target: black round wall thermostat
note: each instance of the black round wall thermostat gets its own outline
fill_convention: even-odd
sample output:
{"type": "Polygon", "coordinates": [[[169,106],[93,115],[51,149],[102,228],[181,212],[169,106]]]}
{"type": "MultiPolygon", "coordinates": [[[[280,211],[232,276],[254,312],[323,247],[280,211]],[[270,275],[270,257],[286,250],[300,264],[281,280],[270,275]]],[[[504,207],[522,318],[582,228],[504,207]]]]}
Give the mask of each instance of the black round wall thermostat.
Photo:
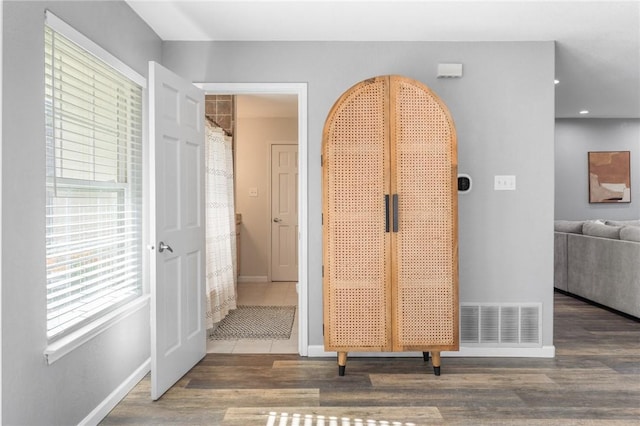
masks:
{"type": "Polygon", "coordinates": [[[471,189],[472,183],[471,178],[469,175],[463,174],[459,174],[458,177],[458,192],[461,193],[468,193],[471,189]]]}

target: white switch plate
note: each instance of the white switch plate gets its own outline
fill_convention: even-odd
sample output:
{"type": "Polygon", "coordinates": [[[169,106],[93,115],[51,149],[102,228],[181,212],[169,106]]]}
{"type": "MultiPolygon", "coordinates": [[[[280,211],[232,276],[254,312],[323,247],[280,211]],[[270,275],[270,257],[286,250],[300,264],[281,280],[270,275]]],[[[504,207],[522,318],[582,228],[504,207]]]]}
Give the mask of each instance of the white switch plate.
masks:
{"type": "Polygon", "coordinates": [[[249,197],[258,197],[258,188],[254,187],[255,188],[249,188],[249,197]]]}
{"type": "Polygon", "coordinates": [[[516,175],[495,175],[494,178],[494,190],[516,190],[516,175]]]}

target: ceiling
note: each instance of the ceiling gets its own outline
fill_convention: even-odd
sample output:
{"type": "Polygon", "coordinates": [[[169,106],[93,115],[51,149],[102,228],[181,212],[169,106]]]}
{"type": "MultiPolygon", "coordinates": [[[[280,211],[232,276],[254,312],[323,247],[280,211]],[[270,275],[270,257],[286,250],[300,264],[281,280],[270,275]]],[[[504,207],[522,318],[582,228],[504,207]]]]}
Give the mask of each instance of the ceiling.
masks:
{"type": "Polygon", "coordinates": [[[210,0],[127,0],[130,6],[164,40],[275,41],[556,41],[556,77],[560,82],[556,86],[556,117],[640,117],[640,1],[459,1],[455,0],[445,1],[379,1],[348,0],[338,1],[300,0],[295,1],[243,0],[228,1],[210,0]],[[589,115],[581,115],[580,110],[589,110],[589,115]]]}

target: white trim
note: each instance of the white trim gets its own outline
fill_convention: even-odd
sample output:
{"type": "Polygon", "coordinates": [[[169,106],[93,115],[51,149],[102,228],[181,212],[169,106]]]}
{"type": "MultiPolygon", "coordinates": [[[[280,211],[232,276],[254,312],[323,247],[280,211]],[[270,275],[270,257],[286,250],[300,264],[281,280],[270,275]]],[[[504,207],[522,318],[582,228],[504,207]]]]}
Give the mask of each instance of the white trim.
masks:
{"type": "Polygon", "coordinates": [[[98,425],[120,401],[122,401],[126,396],[145,376],[150,370],[150,357],[140,366],[93,410],[85,418],[78,423],[82,426],[89,425],[98,425]]]}
{"type": "Polygon", "coordinates": [[[283,94],[294,94],[298,96],[298,168],[299,172],[298,191],[298,200],[299,246],[298,257],[299,261],[298,278],[298,307],[299,311],[298,334],[298,347],[300,356],[308,356],[308,288],[309,284],[308,269],[308,234],[309,230],[308,203],[308,176],[309,172],[308,161],[308,106],[307,102],[308,84],[304,83],[194,83],[206,93],[225,94],[254,94],[258,93],[283,94]]]}
{"type": "Polygon", "coordinates": [[[299,253],[298,297],[299,303],[299,355],[308,356],[308,332],[309,310],[308,291],[309,287],[308,264],[308,237],[309,229],[308,196],[309,191],[308,184],[309,168],[308,164],[309,158],[308,139],[308,105],[307,100],[308,88],[306,82],[297,86],[298,104],[298,141],[299,175],[299,215],[298,219],[300,236],[299,253]]]}
{"type": "MultiPolygon", "coordinates": [[[[550,346],[528,348],[498,347],[460,347],[460,350],[455,352],[447,351],[440,352],[442,357],[508,357],[531,358],[555,358],[555,346],[550,346]]],[[[352,358],[359,357],[422,357],[422,352],[354,352],[347,355],[352,358]]],[[[308,347],[308,356],[313,357],[336,357],[336,352],[326,352],[323,345],[313,345],[308,347]]]]}
{"type": "Polygon", "coordinates": [[[238,276],[238,282],[246,283],[257,282],[267,282],[269,281],[267,276],[238,276]]]}
{"type": "Polygon", "coordinates": [[[50,365],[75,349],[84,344],[122,320],[128,317],[141,309],[149,306],[150,297],[148,294],[142,296],[127,304],[93,321],[86,326],[48,345],[44,351],[44,356],[48,365],[50,365]]]}
{"type": "Polygon", "coordinates": [[[550,345],[551,346],[533,347],[461,347],[459,352],[449,352],[445,351],[441,353],[442,356],[447,357],[507,357],[530,358],[555,358],[555,345],[550,345]]]}
{"type": "Polygon", "coordinates": [[[149,88],[144,88],[142,92],[142,169],[143,173],[142,184],[142,242],[143,246],[142,253],[142,293],[150,296],[151,290],[151,259],[156,253],[150,248],[153,246],[152,239],[153,234],[150,230],[155,229],[155,217],[151,217],[152,206],[151,205],[151,183],[150,183],[152,167],[150,163],[150,131],[149,124],[150,118],[149,95],[149,88]]]}
{"type": "Polygon", "coordinates": [[[146,88],[146,79],[141,75],[116,57],[94,42],[62,20],[55,15],[50,10],[45,10],[45,24],[55,31],[59,33],[87,51],[137,84],[143,88],[146,88]]]}
{"type": "MultiPolygon", "coordinates": [[[[2,214],[2,150],[3,143],[2,139],[3,129],[2,123],[3,109],[3,72],[3,17],[4,1],[0,0],[0,383],[3,383],[2,378],[2,354],[3,350],[2,339],[2,317],[1,313],[2,309],[2,257],[2,214]]],[[[3,399],[2,396],[2,387],[0,384],[0,423],[1,425],[3,419],[2,414],[3,399]]]]}
{"type": "MultiPolygon", "coordinates": [[[[249,94],[295,94],[299,96],[304,90],[306,100],[307,83],[212,83],[200,82],[193,84],[206,92],[206,94],[234,95],[249,94]]],[[[300,98],[298,104],[299,105],[298,112],[300,112],[300,98]]]]}

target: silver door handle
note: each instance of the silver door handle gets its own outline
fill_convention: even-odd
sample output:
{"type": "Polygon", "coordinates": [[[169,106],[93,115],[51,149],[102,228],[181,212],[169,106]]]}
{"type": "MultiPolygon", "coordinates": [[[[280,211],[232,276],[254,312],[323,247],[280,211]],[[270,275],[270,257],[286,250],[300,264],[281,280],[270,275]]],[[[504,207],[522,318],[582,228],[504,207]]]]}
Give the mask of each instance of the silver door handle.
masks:
{"type": "Polygon", "coordinates": [[[168,245],[161,241],[159,244],[159,248],[158,249],[161,254],[165,249],[172,253],[174,253],[173,252],[172,248],[168,245]]]}
{"type": "Polygon", "coordinates": [[[282,219],[278,218],[274,218],[273,221],[273,222],[277,223],[282,222],[282,219]]]}

